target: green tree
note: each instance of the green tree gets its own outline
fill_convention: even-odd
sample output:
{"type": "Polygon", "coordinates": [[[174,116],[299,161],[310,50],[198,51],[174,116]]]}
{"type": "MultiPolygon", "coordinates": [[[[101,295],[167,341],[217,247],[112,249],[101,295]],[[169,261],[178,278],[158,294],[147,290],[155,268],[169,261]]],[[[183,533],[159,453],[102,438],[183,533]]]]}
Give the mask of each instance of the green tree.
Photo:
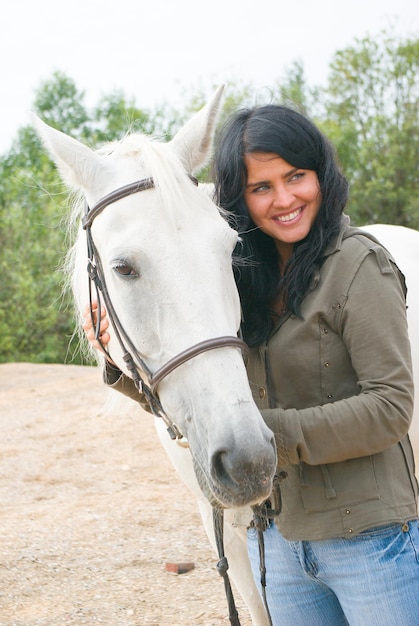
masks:
{"type": "Polygon", "coordinates": [[[61,292],[61,278],[59,267],[65,252],[65,232],[61,204],[64,197],[64,189],[52,165],[30,129],[22,129],[15,147],[0,164],[0,229],[2,240],[0,259],[3,276],[0,286],[0,331],[1,335],[0,362],[24,360],[42,362],[61,361],[65,359],[72,328],[71,315],[63,314],[65,299],[61,292]]]}
{"type": "Polygon", "coordinates": [[[122,90],[116,90],[104,96],[93,110],[92,114],[95,130],[91,138],[92,145],[97,146],[107,142],[122,139],[127,132],[134,132],[157,136],[170,137],[169,121],[165,122],[168,115],[167,105],[163,104],[152,112],[137,107],[133,98],[127,99],[122,90]]]}
{"type": "Polygon", "coordinates": [[[336,53],[332,62],[326,96],[326,119],[322,126],[337,148],[345,172],[351,183],[349,211],[357,224],[378,222],[393,223],[419,228],[418,170],[419,130],[419,39],[409,39],[403,42],[383,32],[381,38],[367,38],[356,40],[354,45],[336,53]]]}
{"type": "Polygon", "coordinates": [[[284,79],[277,82],[274,93],[275,95],[275,102],[295,109],[313,119],[319,115],[318,109],[320,98],[320,90],[316,87],[309,86],[306,79],[303,65],[301,61],[296,61],[286,70],[284,79]]]}
{"type": "MultiPolygon", "coordinates": [[[[66,217],[64,203],[67,194],[53,165],[31,127],[21,128],[11,150],[0,162],[0,219],[1,247],[0,260],[3,276],[0,286],[0,361],[64,362],[68,357],[68,350],[74,324],[68,308],[68,297],[62,294],[62,278],[60,267],[67,248],[64,222],[66,217]]],[[[83,106],[83,96],[77,92],[74,83],[60,74],[56,74],[50,83],[43,84],[35,97],[34,110],[52,125],[73,130],[86,126],[88,119],[87,113],[83,106]],[[58,98],[62,96],[62,109],[58,98]]]]}
{"type": "Polygon", "coordinates": [[[85,97],[85,93],[77,89],[74,81],[62,72],[56,70],[50,80],[42,82],[36,92],[34,103],[34,110],[46,123],[76,138],[89,138],[90,134],[89,114],[84,103],[85,97]]]}

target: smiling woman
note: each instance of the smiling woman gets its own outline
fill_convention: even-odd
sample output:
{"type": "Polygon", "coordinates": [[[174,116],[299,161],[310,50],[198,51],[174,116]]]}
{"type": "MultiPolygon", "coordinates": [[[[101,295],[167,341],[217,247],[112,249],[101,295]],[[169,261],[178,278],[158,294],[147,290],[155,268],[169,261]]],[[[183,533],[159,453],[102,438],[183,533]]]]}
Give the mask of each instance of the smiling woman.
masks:
{"type": "Polygon", "coordinates": [[[230,211],[234,217],[231,221],[243,237],[238,256],[258,262],[248,263],[236,273],[244,316],[242,328],[246,341],[252,346],[267,338],[272,329],[272,312],[286,304],[292,314],[299,314],[302,300],[312,281],[326,245],[336,237],[342,227],[342,216],[347,200],[347,182],[337,163],[333,147],[310,121],[292,109],[273,105],[238,112],[229,122],[226,132],[222,134],[219,148],[216,153],[215,170],[217,194],[221,206],[230,211]]]}
{"type": "MultiPolygon", "coordinates": [[[[408,433],[413,413],[413,382],[407,321],[405,279],[389,253],[373,236],[351,226],[343,212],[347,201],[347,184],[329,142],[309,119],[286,107],[272,105],[237,111],[222,129],[215,156],[216,188],[220,205],[229,211],[242,240],[237,248],[236,278],[243,308],[243,336],[252,347],[247,368],[254,397],[277,442],[278,465],[286,478],[281,481],[282,509],[278,516],[268,514],[264,533],[267,596],[273,625],[288,624],[295,626],[324,626],[418,624],[419,536],[417,505],[418,488],[414,472],[413,454],[408,433]],[[383,556],[396,551],[397,558],[383,556]]],[[[255,578],[259,579],[259,550],[257,532],[248,518],[248,547],[255,578]]]]}

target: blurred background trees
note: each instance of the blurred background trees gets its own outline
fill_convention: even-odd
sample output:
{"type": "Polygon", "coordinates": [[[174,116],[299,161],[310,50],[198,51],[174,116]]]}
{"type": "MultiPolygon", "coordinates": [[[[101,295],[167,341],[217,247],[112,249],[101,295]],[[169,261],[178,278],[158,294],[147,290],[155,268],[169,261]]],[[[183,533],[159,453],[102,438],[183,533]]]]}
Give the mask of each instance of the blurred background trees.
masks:
{"type": "MultiPolygon", "coordinates": [[[[292,106],[311,117],[322,129],[335,145],[343,169],[350,183],[350,198],[347,212],[354,224],[391,223],[419,229],[419,71],[419,39],[399,40],[384,31],[380,38],[355,40],[352,46],[337,52],[332,60],[327,85],[322,87],[307,85],[302,64],[295,62],[283,77],[262,92],[235,79],[226,85],[223,119],[239,106],[275,102],[292,106]]],[[[0,284],[0,362],[20,361],[81,363],[82,359],[75,331],[70,297],[63,289],[62,263],[70,243],[67,239],[68,196],[50,160],[30,127],[19,129],[9,151],[0,158],[0,262],[2,277],[0,284]]],[[[189,117],[206,102],[216,85],[196,86],[185,89],[184,102],[176,107],[166,102],[151,110],[144,110],[120,91],[109,92],[92,110],[85,107],[85,96],[70,77],[56,71],[35,93],[33,109],[46,122],[93,147],[122,137],[129,131],[144,132],[168,141],[189,117]]],[[[203,180],[208,178],[208,169],[200,175],[203,180]]]]}

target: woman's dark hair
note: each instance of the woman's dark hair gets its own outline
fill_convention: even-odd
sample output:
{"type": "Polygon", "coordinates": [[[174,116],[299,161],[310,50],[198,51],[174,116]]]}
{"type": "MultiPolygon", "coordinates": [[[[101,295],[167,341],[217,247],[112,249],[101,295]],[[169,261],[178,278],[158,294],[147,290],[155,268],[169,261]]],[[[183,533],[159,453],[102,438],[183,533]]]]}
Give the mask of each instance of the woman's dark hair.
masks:
{"type": "Polygon", "coordinates": [[[347,182],[339,167],[334,149],[328,140],[313,123],[301,114],[287,107],[276,105],[268,105],[249,109],[239,110],[227,121],[218,136],[214,162],[214,178],[217,201],[221,207],[229,212],[232,226],[238,230],[241,240],[236,250],[235,274],[243,310],[243,337],[251,347],[266,341],[272,329],[272,308],[275,300],[281,292],[286,309],[296,315],[301,316],[301,304],[320,265],[325,248],[337,234],[341,226],[343,212],[347,202],[348,188],[347,182]],[[296,244],[291,258],[283,275],[280,274],[278,253],[273,239],[257,228],[250,217],[243,196],[248,175],[243,156],[253,152],[273,152],[295,167],[315,171],[319,181],[322,200],[318,214],[310,232],[306,238],[296,244]]]}

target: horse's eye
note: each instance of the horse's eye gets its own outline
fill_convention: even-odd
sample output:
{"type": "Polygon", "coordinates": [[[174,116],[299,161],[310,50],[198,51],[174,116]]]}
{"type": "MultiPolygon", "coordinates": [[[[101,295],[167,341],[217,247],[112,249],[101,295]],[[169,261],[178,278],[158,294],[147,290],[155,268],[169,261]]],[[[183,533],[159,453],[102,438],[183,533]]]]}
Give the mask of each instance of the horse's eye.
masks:
{"type": "Polygon", "coordinates": [[[123,277],[134,277],[138,276],[138,275],[134,268],[130,265],[126,263],[121,262],[113,266],[113,270],[118,274],[123,277]]]}

